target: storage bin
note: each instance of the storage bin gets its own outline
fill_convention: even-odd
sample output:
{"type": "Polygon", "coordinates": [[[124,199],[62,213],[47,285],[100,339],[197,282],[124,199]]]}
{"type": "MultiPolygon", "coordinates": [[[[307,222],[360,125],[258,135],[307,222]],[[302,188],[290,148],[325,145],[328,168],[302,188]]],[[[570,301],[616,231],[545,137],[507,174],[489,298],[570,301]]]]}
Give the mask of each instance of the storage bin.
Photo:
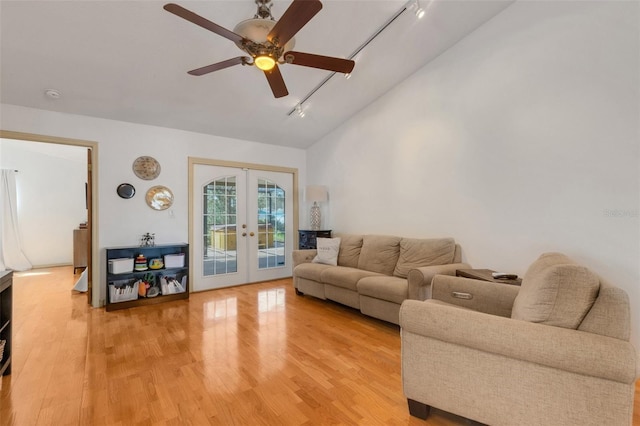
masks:
{"type": "Polygon", "coordinates": [[[129,301],[138,299],[138,281],[133,282],[132,280],[124,280],[111,282],[108,284],[109,289],[110,303],[115,303],[129,301]]]}
{"type": "Polygon", "coordinates": [[[118,274],[129,273],[133,271],[134,262],[134,258],[118,258],[116,259],[112,259],[108,260],[108,267],[109,273],[114,274],[118,274]]]}
{"type": "Polygon", "coordinates": [[[176,277],[168,276],[163,276],[160,278],[161,288],[162,295],[176,294],[186,292],[186,285],[187,277],[185,274],[179,282],[176,277]]]}
{"type": "Polygon", "coordinates": [[[173,254],[165,255],[164,258],[164,264],[165,268],[180,268],[184,267],[184,260],[185,256],[183,252],[179,254],[173,254]]]}

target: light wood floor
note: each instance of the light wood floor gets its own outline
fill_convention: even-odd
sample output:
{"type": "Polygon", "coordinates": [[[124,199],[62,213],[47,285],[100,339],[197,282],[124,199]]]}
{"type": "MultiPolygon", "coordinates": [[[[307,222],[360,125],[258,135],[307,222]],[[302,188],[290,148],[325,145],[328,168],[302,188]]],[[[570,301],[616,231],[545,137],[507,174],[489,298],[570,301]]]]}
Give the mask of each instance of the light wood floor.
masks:
{"type": "MultiPolygon", "coordinates": [[[[0,392],[0,425],[286,425],[339,424],[394,425],[466,425],[475,423],[435,409],[427,421],[410,418],[402,392],[400,374],[400,343],[398,327],[366,317],[353,310],[309,297],[295,296],[289,279],[260,284],[192,294],[189,301],[180,301],[107,313],[102,309],[89,309],[85,294],[72,294],[74,280],[72,267],[28,271],[14,275],[14,338],[12,376],[3,377],[0,392]]],[[[636,384],[635,424],[640,425],[640,385],[636,384]]]]}

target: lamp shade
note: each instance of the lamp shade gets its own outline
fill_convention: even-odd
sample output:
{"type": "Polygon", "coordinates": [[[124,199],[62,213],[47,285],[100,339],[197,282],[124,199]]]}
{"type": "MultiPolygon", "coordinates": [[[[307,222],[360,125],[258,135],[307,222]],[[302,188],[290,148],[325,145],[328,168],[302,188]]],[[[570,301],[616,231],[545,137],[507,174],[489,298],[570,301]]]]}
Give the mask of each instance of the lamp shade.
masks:
{"type": "Polygon", "coordinates": [[[305,200],[308,202],[320,202],[327,201],[328,197],[327,190],[325,186],[317,185],[310,185],[306,187],[305,194],[305,200]]]}

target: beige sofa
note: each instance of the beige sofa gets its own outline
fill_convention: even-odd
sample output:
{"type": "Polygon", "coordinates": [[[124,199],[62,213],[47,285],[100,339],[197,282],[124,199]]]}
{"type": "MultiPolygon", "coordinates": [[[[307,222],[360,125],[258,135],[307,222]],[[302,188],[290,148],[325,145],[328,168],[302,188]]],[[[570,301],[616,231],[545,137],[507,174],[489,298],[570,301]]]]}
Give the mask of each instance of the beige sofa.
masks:
{"type": "Polygon", "coordinates": [[[436,276],[433,281],[433,299],[424,302],[408,301],[403,303],[400,314],[402,350],[402,376],[404,392],[412,415],[426,419],[431,406],[491,425],[631,425],[635,383],[640,371],[638,354],[630,342],[630,310],[628,296],[623,290],[601,281],[599,277],[561,254],[549,253],[543,255],[531,265],[524,277],[521,287],[456,277],[436,276]]]}
{"type": "Polygon", "coordinates": [[[374,235],[336,235],[340,239],[340,243],[336,266],[311,262],[317,254],[317,250],[293,250],[293,283],[297,294],[309,295],[322,299],[328,299],[358,309],[364,314],[393,323],[398,325],[400,306],[405,299],[425,300],[430,296],[431,280],[437,274],[455,275],[456,269],[470,268],[467,264],[461,263],[461,249],[452,238],[430,239],[421,239],[374,235]]]}

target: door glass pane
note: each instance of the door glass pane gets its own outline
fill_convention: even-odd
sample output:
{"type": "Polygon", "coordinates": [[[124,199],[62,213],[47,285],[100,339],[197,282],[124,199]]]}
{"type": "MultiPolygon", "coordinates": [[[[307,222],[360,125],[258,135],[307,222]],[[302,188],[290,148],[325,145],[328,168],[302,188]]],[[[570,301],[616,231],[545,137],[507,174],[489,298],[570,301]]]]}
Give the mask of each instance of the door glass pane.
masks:
{"type": "Polygon", "coordinates": [[[261,269],[281,267],[285,266],[285,191],[270,180],[264,179],[258,179],[257,193],[258,201],[257,221],[258,225],[258,268],[261,269]]]}
{"type": "Polygon", "coordinates": [[[203,275],[206,276],[233,273],[237,272],[236,249],[236,208],[237,204],[236,177],[228,176],[215,180],[204,186],[203,193],[203,249],[203,275]]]}

